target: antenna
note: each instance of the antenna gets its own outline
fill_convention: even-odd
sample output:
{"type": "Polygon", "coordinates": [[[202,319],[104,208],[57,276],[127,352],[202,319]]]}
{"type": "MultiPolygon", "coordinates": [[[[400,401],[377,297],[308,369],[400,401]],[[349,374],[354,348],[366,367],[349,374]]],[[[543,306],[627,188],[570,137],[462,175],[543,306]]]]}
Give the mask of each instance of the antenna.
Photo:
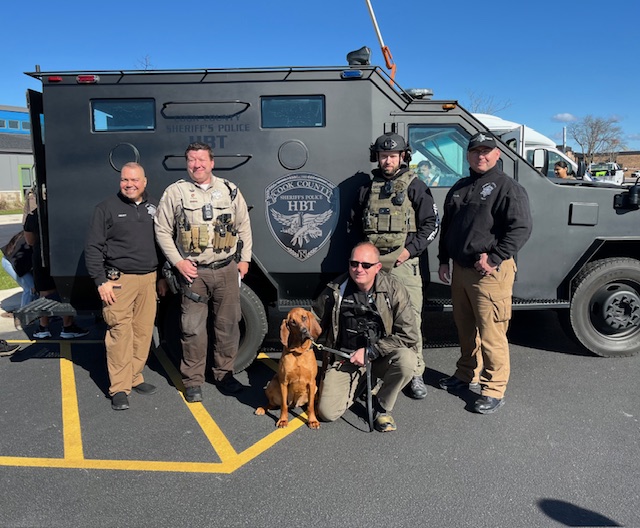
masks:
{"type": "Polygon", "coordinates": [[[392,81],[394,80],[396,71],[396,66],[394,62],[390,51],[388,47],[384,43],[381,33],[379,29],[373,8],[370,0],[365,0],[367,4],[371,19],[379,41],[384,59],[385,59],[386,67],[392,71],[390,76],[392,81]]]}

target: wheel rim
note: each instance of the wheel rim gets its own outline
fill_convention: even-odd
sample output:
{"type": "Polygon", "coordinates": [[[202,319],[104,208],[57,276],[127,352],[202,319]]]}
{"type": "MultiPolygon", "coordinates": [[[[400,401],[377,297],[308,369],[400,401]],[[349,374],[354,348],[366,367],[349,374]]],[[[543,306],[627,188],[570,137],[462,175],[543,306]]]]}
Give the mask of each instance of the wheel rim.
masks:
{"type": "Polygon", "coordinates": [[[590,315],[593,326],[602,334],[612,337],[626,337],[640,330],[640,295],[639,291],[640,285],[632,285],[621,282],[607,284],[600,288],[592,298],[590,305],[590,315]]]}

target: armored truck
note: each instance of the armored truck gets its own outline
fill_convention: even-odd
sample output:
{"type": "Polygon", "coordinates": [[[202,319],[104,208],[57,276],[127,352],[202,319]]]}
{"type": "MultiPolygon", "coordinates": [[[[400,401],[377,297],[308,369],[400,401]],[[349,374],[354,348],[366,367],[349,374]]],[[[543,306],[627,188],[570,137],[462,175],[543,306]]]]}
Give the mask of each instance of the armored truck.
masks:
{"type": "MultiPolygon", "coordinates": [[[[349,213],[358,187],[370,177],[369,145],[381,134],[391,130],[406,137],[413,151],[412,167],[427,158],[441,177],[432,192],[440,208],[450,187],[467,174],[466,149],[470,136],[487,128],[454,100],[422,99],[405,91],[378,66],[358,66],[140,71],[38,71],[26,73],[42,82],[42,91],[28,91],[44,254],[63,300],[79,310],[97,310],[101,306],[84,264],[83,251],[88,223],[95,205],[118,189],[118,170],[128,161],[139,161],[147,171],[149,192],[158,198],[169,184],[186,176],[184,150],[194,140],[209,143],[215,151],[215,174],[238,184],[250,208],[253,233],[253,262],[242,286],[242,338],[236,371],[251,364],[268,329],[266,308],[285,311],[295,305],[308,305],[330,278],[345,271],[349,252],[355,242],[348,229],[349,213]]],[[[518,272],[514,290],[514,309],[557,309],[568,332],[590,351],[600,356],[626,356],[640,352],[640,215],[637,188],[582,181],[554,182],[545,177],[549,162],[543,150],[535,153],[532,165],[502,142],[501,168],[527,189],[534,219],[533,235],[517,257],[518,272]]],[[[429,247],[430,279],[426,309],[451,310],[450,290],[438,280],[437,241],[429,247]]],[[[168,335],[179,320],[175,313],[160,324],[168,335]]]]}

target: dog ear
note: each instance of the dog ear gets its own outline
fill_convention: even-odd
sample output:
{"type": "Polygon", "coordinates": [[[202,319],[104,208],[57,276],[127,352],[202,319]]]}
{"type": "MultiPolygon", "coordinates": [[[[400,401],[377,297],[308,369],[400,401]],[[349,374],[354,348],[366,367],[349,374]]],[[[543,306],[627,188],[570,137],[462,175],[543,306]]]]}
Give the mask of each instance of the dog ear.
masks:
{"type": "Polygon", "coordinates": [[[282,322],[280,328],[280,340],[281,342],[284,346],[288,346],[288,343],[290,331],[287,323],[287,319],[285,318],[282,322]]]}
{"type": "Polygon", "coordinates": [[[318,338],[322,334],[322,330],[315,316],[312,312],[307,312],[309,323],[309,331],[311,335],[314,340],[318,338]]]}

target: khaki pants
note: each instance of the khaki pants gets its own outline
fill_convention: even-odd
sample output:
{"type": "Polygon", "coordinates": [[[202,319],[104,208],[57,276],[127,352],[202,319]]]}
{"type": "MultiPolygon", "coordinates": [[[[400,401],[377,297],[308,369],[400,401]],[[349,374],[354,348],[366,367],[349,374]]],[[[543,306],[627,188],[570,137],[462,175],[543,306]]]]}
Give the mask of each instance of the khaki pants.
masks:
{"type": "Polygon", "coordinates": [[[413,376],[422,376],[426,367],[423,354],[422,325],[423,291],[423,284],[420,270],[419,257],[407,259],[401,266],[392,268],[390,274],[397,278],[405,287],[408,292],[412,308],[416,317],[418,328],[418,338],[417,346],[418,354],[416,366],[413,376]]]}
{"type": "MultiPolygon", "coordinates": [[[[358,367],[352,364],[347,360],[335,362],[329,366],[319,390],[319,400],[317,406],[317,413],[322,421],[334,421],[341,417],[353,403],[356,391],[360,382],[364,382],[366,371],[364,367],[358,367]]],[[[381,357],[372,362],[372,383],[378,378],[383,382],[377,394],[377,398],[381,406],[389,412],[393,409],[398,395],[404,386],[410,381],[415,369],[416,355],[412,349],[400,348],[386,356],[381,357]]]]}
{"type": "Polygon", "coordinates": [[[142,275],[124,274],[115,282],[121,284],[121,289],[115,289],[116,301],[113,305],[103,305],[103,316],[108,327],[105,339],[108,372],[110,381],[109,395],[113,396],[116,392],[124,392],[130,394],[132,386],[137,386],[144,381],[142,372],[149,355],[157,307],[156,282],[156,272],[142,275]]]}
{"type": "Polygon", "coordinates": [[[512,309],[512,292],[516,268],[514,259],[504,260],[492,275],[483,276],[472,268],[465,268],[454,263],[452,278],[452,297],[454,318],[458,331],[461,350],[461,356],[457,363],[456,377],[465,382],[478,381],[482,384],[482,395],[499,398],[504,396],[510,373],[509,343],[506,336],[512,309]]]}
{"type": "Polygon", "coordinates": [[[233,373],[234,365],[238,350],[240,335],[239,325],[241,317],[239,282],[237,264],[233,260],[229,265],[217,270],[209,268],[198,268],[198,278],[192,282],[191,291],[210,301],[204,303],[195,301],[183,295],[181,307],[182,348],[183,352],[180,369],[185,387],[201,386],[204,382],[209,339],[207,328],[210,303],[212,312],[215,337],[214,364],[213,369],[214,379],[218,381],[233,373]]]}

